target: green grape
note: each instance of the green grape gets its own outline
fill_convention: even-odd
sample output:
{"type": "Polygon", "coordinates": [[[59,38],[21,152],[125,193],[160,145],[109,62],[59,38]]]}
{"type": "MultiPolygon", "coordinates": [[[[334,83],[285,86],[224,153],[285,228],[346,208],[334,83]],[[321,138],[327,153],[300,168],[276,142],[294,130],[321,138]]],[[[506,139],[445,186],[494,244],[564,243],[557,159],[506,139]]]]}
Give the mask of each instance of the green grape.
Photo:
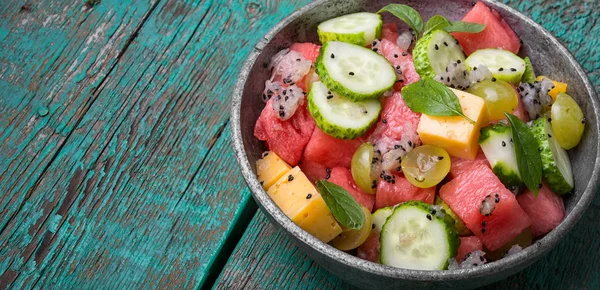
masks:
{"type": "Polygon", "coordinates": [[[372,176],[371,170],[372,170],[371,164],[372,164],[374,155],[373,146],[371,143],[363,143],[357,150],[354,154],[352,159],[351,166],[351,172],[354,180],[359,188],[365,192],[371,194],[375,194],[377,184],[375,179],[372,176]]]}
{"type": "Polygon", "coordinates": [[[551,108],[551,122],[552,128],[556,136],[556,139],[561,147],[568,150],[578,145],[582,137],[585,126],[585,121],[583,113],[581,109],[572,97],[565,93],[561,93],[557,95],[556,100],[551,108]]]}
{"type": "Polygon", "coordinates": [[[491,121],[505,119],[504,112],[513,113],[518,105],[519,96],[513,87],[507,82],[500,80],[494,81],[487,79],[471,86],[468,90],[469,93],[476,95],[484,99],[486,102],[491,121]]]}
{"type": "Polygon", "coordinates": [[[344,228],[342,233],[332,240],[332,245],[338,249],[344,251],[348,251],[356,248],[363,244],[366,240],[370,234],[372,227],[372,215],[370,211],[366,208],[362,206],[363,214],[365,218],[362,229],[348,229],[344,228]]]}
{"type": "Polygon", "coordinates": [[[448,153],[442,148],[432,145],[424,145],[414,149],[403,158],[401,163],[402,171],[409,182],[414,185],[421,188],[428,188],[436,185],[443,180],[450,170],[451,162],[448,153]]]}

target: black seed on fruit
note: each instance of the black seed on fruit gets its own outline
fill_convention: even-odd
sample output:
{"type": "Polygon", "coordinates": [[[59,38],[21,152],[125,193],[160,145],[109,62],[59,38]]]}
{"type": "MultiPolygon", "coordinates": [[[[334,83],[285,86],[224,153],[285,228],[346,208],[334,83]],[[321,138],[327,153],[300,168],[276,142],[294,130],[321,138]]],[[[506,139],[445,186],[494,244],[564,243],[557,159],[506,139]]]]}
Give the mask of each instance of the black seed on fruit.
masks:
{"type": "Polygon", "coordinates": [[[288,181],[290,182],[294,180],[294,179],[293,175],[288,175],[288,181]]]}
{"type": "Polygon", "coordinates": [[[354,72],[349,72],[350,77],[351,76],[354,76],[354,72]]]}
{"type": "Polygon", "coordinates": [[[510,69],[512,72],[516,72],[518,70],[514,68],[510,68],[510,69]]]}
{"type": "Polygon", "coordinates": [[[442,156],[438,156],[437,160],[438,158],[438,160],[442,160],[445,158],[442,156]]]}
{"type": "Polygon", "coordinates": [[[548,118],[548,122],[551,122],[553,120],[550,118],[548,118]]]}
{"type": "Polygon", "coordinates": [[[500,72],[504,70],[505,69],[501,67],[497,70],[499,71],[500,71],[500,72]]]}
{"type": "Polygon", "coordinates": [[[439,50],[439,47],[436,43],[434,47],[436,49],[434,50],[439,50]]]}
{"type": "Polygon", "coordinates": [[[376,228],[375,227],[375,224],[372,224],[372,229],[376,228]]]}
{"type": "Polygon", "coordinates": [[[477,70],[477,67],[474,67],[473,70],[477,70]]]}
{"type": "Polygon", "coordinates": [[[394,54],[394,58],[398,58],[398,55],[396,54],[394,54]]]}
{"type": "Polygon", "coordinates": [[[432,216],[430,214],[426,214],[428,215],[426,216],[428,220],[432,221],[430,220],[432,220],[432,216]]]}
{"type": "Polygon", "coordinates": [[[447,42],[443,42],[443,43],[447,48],[448,46],[447,42]]]}
{"type": "Polygon", "coordinates": [[[335,58],[335,55],[332,53],[330,57],[333,59],[335,58]]]}
{"type": "Polygon", "coordinates": [[[542,184],[541,182],[539,185],[538,183],[538,188],[541,189],[543,185],[542,184]]]}
{"type": "Polygon", "coordinates": [[[502,147],[506,147],[506,142],[504,141],[502,141],[502,147]]]}
{"type": "Polygon", "coordinates": [[[550,134],[548,134],[548,138],[552,138],[552,135],[550,134]]]}
{"type": "Polygon", "coordinates": [[[482,234],[485,234],[485,228],[482,228],[481,231],[482,234]]]}
{"type": "Polygon", "coordinates": [[[402,52],[402,56],[406,56],[409,54],[406,52],[402,52]]]}
{"type": "Polygon", "coordinates": [[[461,60],[457,60],[457,64],[461,64],[461,60]]]}
{"type": "Polygon", "coordinates": [[[310,199],[312,196],[312,195],[310,192],[306,197],[306,199],[310,199]]]}
{"type": "Polygon", "coordinates": [[[280,117],[284,117],[285,116],[285,112],[283,111],[279,111],[279,115],[280,117]]]}
{"type": "Polygon", "coordinates": [[[373,48],[372,50],[375,52],[379,51],[378,50],[378,48],[373,48]]]}
{"type": "Polygon", "coordinates": [[[482,227],[485,227],[486,226],[486,222],[484,221],[482,221],[481,224],[482,227]]]}
{"type": "Polygon", "coordinates": [[[496,78],[492,77],[491,81],[492,79],[492,82],[496,82],[496,78]]]}

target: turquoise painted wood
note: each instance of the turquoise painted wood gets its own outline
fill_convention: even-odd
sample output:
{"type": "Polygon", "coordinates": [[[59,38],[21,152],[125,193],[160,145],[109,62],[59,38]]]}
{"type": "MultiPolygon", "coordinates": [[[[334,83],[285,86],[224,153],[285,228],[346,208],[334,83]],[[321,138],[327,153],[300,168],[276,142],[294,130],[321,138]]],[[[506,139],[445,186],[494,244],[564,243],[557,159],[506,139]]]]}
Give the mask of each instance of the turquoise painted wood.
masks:
{"type": "MultiPolygon", "coordinates": [[[[270,224],[262,212],[258,211],[222,272],[215,286],[216,289],[266,289],[348,289],[352,287],[326,271],[312,261],[293,244],[283,231],[270,224]]],[[[514,276],[485,288],[493,289],[600,289],[600,249],[598,241],[600,237],[600,194],[571,233],[548,255],[528,269],[514,276]]],[[[597,91],[600,91],[600,40],[592,35],[600,35],[600,1],[565,1],[561,0],[545,1],[525,1],[505,0],[504,2],[516,8],[532,18],[554,34],[571,50],[587,72],[597,91]]]]}

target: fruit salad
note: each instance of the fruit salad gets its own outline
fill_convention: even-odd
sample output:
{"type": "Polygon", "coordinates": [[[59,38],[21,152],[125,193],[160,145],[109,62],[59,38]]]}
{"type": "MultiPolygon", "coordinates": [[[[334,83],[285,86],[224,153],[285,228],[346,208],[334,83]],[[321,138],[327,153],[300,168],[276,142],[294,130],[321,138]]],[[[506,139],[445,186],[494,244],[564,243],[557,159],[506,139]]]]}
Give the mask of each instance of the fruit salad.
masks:
{"type": "Polygon", "coordinates": [[[475,267],[516,253],[554,229],[564,219],[565,209],[562,197],[574,191],[574,181],[567,149],[575,148],[583,137],[585,117],[577,103],[568,93],[567,84],[536,73],[531,60],[519,52],[522,41],[496,11],[479,1],[460,21],[450,21],[439,14],[424,21],[416,10],[406,5],[390,4],[376,13],[360,12],[330,19],[317,26],[320,43],[296,43],[274,55],[268,68],[271,72],[262,96],[265,106],[256,122],[254,135],[269,148],[256,163],[257,178],[276,205],[297,225],[318,239],[340,250],[373,262],[406,269],[441,270],[475,267]],[[394,23],[383,23],[381,14],[389,14],[399,19],[394,23]]]}

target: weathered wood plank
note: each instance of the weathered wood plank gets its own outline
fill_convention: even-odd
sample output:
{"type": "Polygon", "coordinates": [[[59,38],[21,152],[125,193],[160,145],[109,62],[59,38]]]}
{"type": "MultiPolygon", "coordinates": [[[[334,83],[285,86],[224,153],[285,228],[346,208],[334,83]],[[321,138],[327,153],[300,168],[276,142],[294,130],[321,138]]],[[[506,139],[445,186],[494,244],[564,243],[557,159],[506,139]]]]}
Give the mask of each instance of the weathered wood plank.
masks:
{"type": "MultiPolygon", "coordinates": [[[[321,268],[296,248],[283,231],[272,226],[262,212],[257,213],[215,284],[216,289],[265,289],[347,289],[352,287],[321,268]]],[[[596,224],[600,218],[600,194],[573,231],[552,252],[530,268],[506,280],[487,287],[489,289],[554,289],[575,288],[596,289],[600,288],[600,248],[597,241],[600,237],[600,227],[596,224]]],[[[508,0],[504,2],[527,14],[557,36],[574,54],[586,70],[597,91],[600,91],[600,40],[588,36],[600,34],[600,25],[597,25],[600,14],[600,6],[598,1],[524,1],[508,0]]]]}
{"type": "MultiPolygon", "coordinates": [[[[1,233],[0,286],[54,288],[84,287],[89,288],[194,288],[209,280],[212,266],[219,263],[219,249],[228,247],[226,240],[240,230],[234,220],[250,220],[252,207],[246,207],[250,196],[241,179],[232,153],[228,127],[229,96],[241,64],[258,39],[272,26],[300,4],[295,1],[280,3],[269,1],[166,1],[160,1],[112,70],[96,89],[93,101],[82,95],[73,96],[88,100],[89,107],[75,124],[70,135],[64,136],[60,151],[53,157],[44,160],[45,169],[31,188],[1,233]]],[[[2,197],[9,200],[13,193],[2,192],[2,197]]],[[[103,1],[93,9],[106,5],[103,1]]],[[[12,199],[7,205],[14,206],[12,199]]]]}

